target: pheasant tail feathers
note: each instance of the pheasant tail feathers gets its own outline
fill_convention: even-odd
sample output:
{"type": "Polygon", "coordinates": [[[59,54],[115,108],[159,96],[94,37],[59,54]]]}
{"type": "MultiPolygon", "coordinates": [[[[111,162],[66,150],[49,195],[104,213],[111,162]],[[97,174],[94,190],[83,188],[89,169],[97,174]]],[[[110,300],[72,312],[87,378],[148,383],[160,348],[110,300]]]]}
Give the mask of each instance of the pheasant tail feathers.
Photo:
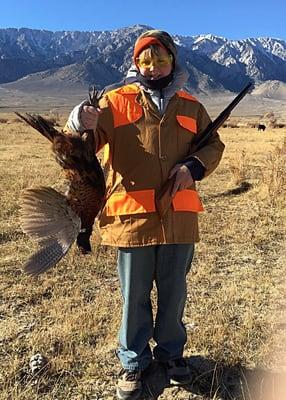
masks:
{"type": "Polygon", "coordinates": [[[34,276],[39,274],[54,266],[67,252],[76,239],[81,227],[81,222],[79,217],[70,207],[65,197],[53,189],[48,187],[41,187],[34,189],[27,189],[22,195],[20,199],[20,213],[21,225],[24,232],[39,243],[40,249],[28,259],[24,266],[24,270],[29,274],[34,276]]]}

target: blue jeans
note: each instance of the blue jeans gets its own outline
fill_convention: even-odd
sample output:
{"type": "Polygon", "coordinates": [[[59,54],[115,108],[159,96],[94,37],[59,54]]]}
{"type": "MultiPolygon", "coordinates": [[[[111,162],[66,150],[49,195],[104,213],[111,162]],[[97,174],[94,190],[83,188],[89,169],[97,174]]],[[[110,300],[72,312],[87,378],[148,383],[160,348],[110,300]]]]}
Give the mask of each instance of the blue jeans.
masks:
{"type": "Polygon", "coordinates": [[[186,281],[186,276],[190,269],[194,251],[194,244],[172,244],[130,248],[119,248],[118,257],[118,268],[123,300],[123,311],[119,337],[120,346],[118,350],[118,355],[123,368],[130,370],[138,369],[145,370],[152,360],[152,354],[149,342],[152,337],[156,343],[153,353],[155,359],[163,362],[181,357],[183,353],[183,349],[187,339],[186,332],[182,319],[187,294],[186,281]],[[158,300],[156,317],[154,322],[150,296],[154,280],[156,284],[158,300]]]}

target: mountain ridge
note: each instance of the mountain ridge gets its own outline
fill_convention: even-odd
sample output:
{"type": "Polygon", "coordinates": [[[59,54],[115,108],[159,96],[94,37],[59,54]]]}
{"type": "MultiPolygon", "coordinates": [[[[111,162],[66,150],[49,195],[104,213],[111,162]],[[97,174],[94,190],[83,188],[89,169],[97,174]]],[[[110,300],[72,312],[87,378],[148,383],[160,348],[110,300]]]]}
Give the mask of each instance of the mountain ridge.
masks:
{"type": "MultiPolygon", "coordinates": [[[[39,90],[43,88],[51,90],[67,89],[70,84],[71,88],[82,88],[94,85],[99,88],[120,80],[126,75],[131,63],[133,46],[136,39],[142,32],[152,27],[140,24],[109,31],[52,31],[26,28],[14,28],[0,29],[0,83],[2,87],[27,90],[39,90]]],[[[240,90],[247,82],[252,81],[258,86],[263,83],[270,81],[277,81],[286,83],[286,41],[268,37],[233,40],[211,34],[202,34],[197,36],[179,35],[172,35],[174,40],[178,47],[179,59],[185,64],[190,76],[186,87],[195,92],[206,92],[210,90],[229,91],[235,92],[240,90]]]]}

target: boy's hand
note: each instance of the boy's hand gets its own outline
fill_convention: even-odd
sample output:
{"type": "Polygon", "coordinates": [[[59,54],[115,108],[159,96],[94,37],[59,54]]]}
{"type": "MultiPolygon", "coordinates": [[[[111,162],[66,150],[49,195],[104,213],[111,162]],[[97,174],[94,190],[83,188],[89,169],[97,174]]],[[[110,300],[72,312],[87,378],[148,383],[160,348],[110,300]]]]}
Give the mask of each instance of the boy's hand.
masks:
{"type": "Polygon", "coordinates": [[[169,179],[175,176],[175,181],[172,189],[171,196],[174,197],[177,191],[180,191],[187,188],[192,185],[194,181],[190,172],[187,166],[183,164],[177,164],[170,172],[169,179]]]}
{"type": "Polygon", "coordinates": [[[98,118],[99,115],[102,111],[98,108],[96,108],[93,106],[84,105],[80,113],[80,119],[82,124],[86,130],[90,129],[95,130],[97,126],[98,118]]]}

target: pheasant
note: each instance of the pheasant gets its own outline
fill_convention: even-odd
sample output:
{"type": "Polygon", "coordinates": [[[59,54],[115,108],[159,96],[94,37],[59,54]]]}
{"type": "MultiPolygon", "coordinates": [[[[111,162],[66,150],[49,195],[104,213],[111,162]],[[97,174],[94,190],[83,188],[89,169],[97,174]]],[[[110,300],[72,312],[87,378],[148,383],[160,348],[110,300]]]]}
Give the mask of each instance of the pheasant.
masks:
{"type": "Polygon", "coordinates": [[[47,138],[52,144],[52,150],[58,163],[64,170],[68,185],[66,193],[62,194],[49,187],[43,187],[26,189],[20,197],[20,214],[22,230],[38,242],[40,247],[38,251],[30,257],[24,265],[24,271],[29,274],[35,276],[40,274],[57,264],[76,240],[80,252],[84,254],[91,251],[90,238],[94,221],[104,204],[106,191],[104,175],[100,164],[95,154],[94,131],[86,131],[81,135],[73,133],[69,134],[57,131],[51,123],[39,115],[21,114],[15,113],[21,118],[47,138]]]}

